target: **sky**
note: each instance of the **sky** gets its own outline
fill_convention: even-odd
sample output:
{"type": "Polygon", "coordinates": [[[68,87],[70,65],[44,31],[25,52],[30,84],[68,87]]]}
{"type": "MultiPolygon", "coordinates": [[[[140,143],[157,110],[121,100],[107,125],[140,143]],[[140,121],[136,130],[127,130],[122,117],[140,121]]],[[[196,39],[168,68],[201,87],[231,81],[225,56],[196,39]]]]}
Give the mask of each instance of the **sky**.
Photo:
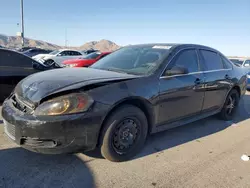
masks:
{"type": "MultiPolygon", "coordinates": [[[[160,42],[165,43],[191,43],[207,45],[217,49],[226,55],[250,56],[250,0],[149,0],[51,0],[24,0],[24,6],[25,37],[42,40],[59,45],[64,45],[67,37],[67,44],[71,46],[79,46],[90,41],[97,41],[103,39],[111,40],[119,45],[160,42]]],[[[0,0],[0,34],[15,35],[20,30],[20,13],[20,0],[0,0]]]]}

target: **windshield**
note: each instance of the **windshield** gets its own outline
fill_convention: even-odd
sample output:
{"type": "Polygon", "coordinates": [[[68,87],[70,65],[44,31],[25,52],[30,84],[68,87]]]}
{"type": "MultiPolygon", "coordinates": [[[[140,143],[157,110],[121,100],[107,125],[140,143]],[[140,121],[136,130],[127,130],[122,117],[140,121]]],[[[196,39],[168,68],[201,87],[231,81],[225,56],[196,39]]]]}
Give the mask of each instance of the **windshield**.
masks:
{"type": "Polygon", "coordinates": [[[95,59],[99,56],[100,56],[101,53],[99,52],[94,52],[96,53],[92,53],[80,59],[95,59]]]}
{"type": "Polygon", "coordinates": [[[55,55],[61,51],[58,50],[54,50],[56,51],[52,51],[51,53],[48,54],[55,55]]]}
{"type": "Polygon", "coordinates": [[[91,68],[95,68],[99,69],[108,70],[127,73],[132,74],[141,75],[145,75],[149,74],[155,70],[159,65],[160,61],[162,58],[168,51],[167,49],[163,49],[150,47],[125,47],[113,53],[98,61],[98,62],[91,66],[91,68]]]}

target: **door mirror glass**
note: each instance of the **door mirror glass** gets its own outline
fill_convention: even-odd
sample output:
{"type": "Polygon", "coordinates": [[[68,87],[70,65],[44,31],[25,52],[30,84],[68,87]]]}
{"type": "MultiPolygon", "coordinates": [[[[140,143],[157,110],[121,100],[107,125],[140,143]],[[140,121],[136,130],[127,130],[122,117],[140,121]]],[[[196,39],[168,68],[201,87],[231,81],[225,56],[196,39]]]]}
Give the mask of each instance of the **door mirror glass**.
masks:
{"type": "Polygon", "coordinates": [[[175,66],[170,70],[166,70],[164,74],[164,76],[171,76],[178,75],[187,74],[188,72],[188,70],[186,68],[182,67],[175,66]]]}

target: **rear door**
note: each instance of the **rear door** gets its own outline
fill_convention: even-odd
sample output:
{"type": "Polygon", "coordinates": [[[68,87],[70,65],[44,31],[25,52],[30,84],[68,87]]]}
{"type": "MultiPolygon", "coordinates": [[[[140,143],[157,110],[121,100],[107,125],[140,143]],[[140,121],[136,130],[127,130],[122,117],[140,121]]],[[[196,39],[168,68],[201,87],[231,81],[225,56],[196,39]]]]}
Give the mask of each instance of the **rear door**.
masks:
{"type": "Polygon", "coordinates": [[[215,111],[221,108],[224,103],[225,98],[230,88],[232,75],[231,74],[232,67],[229,67],[225,64],[224,64],[222,59],[220,55],[215,51],[204,49],[200,49],[199,52],[200,60],[202,67],[204,71],[205,81],[204,86],[205,96],[202,111],[205,112],[215,111]]]}
{"type": "Polygon", "coordinates": [[[17,83],[25,77],[38,71],[32,68],[32,64],[33,60],[30,58],[26,56],[13,51],[7,50],[0,50],[0,86],[1,90],[0,93],[2,99],[2,96],[7,97],[14,88],[17,83]]]}
{"type": "Polygon", "coordinates": [[[204,95],[202,88],[204,79],[204,75],[200,70],[196,49],[185,49],[178,53],[175,57],[169,64],[166,70],[171,70],[174,66],[186,68],[188,72],[187,74],[172,76],[164,76],[160,78],[160,92],[159,101],[160,105],[159,116],[159,124],[164,124],[190,117],[201,113],[204,95]]]}

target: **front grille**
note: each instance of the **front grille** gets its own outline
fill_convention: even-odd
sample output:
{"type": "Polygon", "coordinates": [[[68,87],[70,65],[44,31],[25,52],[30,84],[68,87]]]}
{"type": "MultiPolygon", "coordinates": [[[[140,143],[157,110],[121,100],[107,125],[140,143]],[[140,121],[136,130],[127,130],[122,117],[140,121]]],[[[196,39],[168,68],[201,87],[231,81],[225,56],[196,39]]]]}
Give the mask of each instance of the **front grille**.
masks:
{"type": "Polygon", "coordinates": [[[15,125],[9,123],[5,121],[4,120],[5,133],[13,140],[15,140],[15,125]]]}
{"type": "Polygon", "coordinates": [[[21,111],[25,113],[31,114],[33,111],[33,109],[20,100],[16,95],[13,95],[11,99],[12,99],[12,103],[14,106],[16,108],[21,111]]]}

